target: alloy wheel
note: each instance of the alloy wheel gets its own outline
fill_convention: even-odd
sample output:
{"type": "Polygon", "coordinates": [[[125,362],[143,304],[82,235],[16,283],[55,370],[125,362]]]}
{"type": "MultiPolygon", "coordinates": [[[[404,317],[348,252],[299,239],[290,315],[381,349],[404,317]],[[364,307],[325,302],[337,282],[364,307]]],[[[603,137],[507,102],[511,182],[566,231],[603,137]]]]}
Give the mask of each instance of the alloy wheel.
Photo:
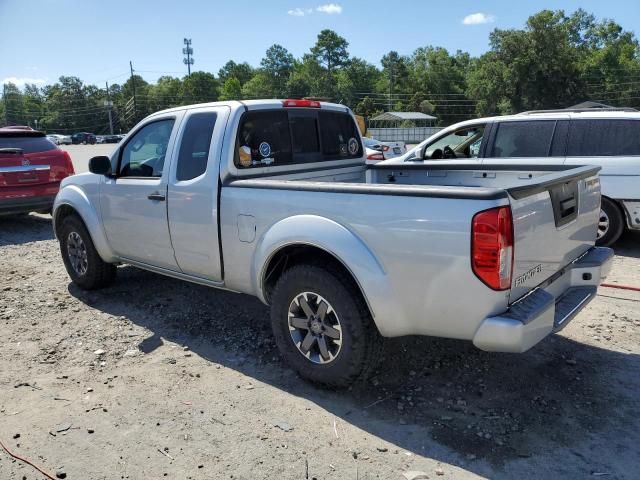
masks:
{"type": "Polygon", "coordinates": [[[320,295],[312,292],[304,292],[295,296],[288,309],[288,324],[291,337],[299,352],[306,358],[316,364],[327,364],[332,362],[339,356],[342,346],[342,328],[337,314],[328,301],[320,295]]]}
{"type": "Polygon", "coordinates": [[[599,218],[597,234],[597,239],[600,239],[606,235],[610,227],[610,222],[609,217],[605,211],[601,208],[599,218]]]}
{"type": "Polygon", "coordinates": [[[76,231],[69,233],[67,240],[67,251],[69,260],[74,271],[80,276],[85,275],[88,269],[88,258],[86,246],[81,237],[76,231]]]}

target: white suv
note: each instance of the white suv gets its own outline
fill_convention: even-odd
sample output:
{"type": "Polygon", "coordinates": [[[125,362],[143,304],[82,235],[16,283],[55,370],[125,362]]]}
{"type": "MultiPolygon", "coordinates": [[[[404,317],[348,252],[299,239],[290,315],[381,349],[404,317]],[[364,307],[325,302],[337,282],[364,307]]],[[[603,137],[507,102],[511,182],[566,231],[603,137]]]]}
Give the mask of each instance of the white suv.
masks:
{"type": "Polygon", "coordinates": [[[526,165],[548,165],[550,169],[563,164],[596,165],[603,167],[600,173],[602,200],[597,244],[608,246],[615,242],[626,228],[640,230],[640,112],[635,109],[575,109],[534,111],[508,116],[475,119],[450,126],[429,138],[403,156],[385,163],[418,162],[429,162],[434,161],[451,164],[483,163],[486,158],[493,164],[526,165]]]}

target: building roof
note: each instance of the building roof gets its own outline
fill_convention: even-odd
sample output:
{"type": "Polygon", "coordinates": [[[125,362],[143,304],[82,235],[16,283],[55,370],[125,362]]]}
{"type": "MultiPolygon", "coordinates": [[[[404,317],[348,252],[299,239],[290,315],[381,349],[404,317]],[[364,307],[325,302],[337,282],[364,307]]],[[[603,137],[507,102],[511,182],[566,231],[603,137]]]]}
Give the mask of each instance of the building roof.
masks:
{"type": "Polygon", "coordinates": [[[414,120],[436,120],[436,117],[419,112],[386,112],[371,119],[371,120],[376,121],[391,121],[414,120]]]}

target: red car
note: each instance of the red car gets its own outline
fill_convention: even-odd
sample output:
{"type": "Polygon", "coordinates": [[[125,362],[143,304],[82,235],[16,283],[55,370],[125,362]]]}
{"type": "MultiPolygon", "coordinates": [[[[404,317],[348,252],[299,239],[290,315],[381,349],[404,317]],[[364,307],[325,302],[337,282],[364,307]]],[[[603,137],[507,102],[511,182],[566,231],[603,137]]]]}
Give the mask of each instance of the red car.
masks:
{"type": "Polygon", "coordinates": [[[45,133],[26,127],[13,126],[0,128],[0,215],[35,211],[48,213],[51,209],[62,179],[75,173],[69,154],[59,148],[46,138],[45,133]]]}

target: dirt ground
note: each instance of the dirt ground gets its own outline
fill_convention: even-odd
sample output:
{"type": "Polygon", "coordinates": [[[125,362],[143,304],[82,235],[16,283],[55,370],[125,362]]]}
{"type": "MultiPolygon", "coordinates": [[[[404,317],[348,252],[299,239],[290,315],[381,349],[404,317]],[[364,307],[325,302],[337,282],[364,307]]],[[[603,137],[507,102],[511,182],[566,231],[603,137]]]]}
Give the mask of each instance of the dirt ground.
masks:
{"type": "MultiPolygon", "coordinates": [[[[51,229],[50,216],[31,215],[0,218],[0,440],[12,451],[67,479],[208,479],[213,478],[260,479],[551,478],[588,478],[627,479],[640,478],[640,293],[601,287],[599,296],[568,327],[523,355],[484,353],[465,342],[427,338],[405,338],[388,341],[381,366],[373,378],[346,391],[326,391],[305,383],[281,362],[270,334],[267,308],[253,298],[185,283],[129,267],[120,267],[114,287],[86,294],[69,283],[51,229]]],[[[640,235],[627,235],[619,245],[610,281],[640,286],[640,235]]],[[[0,479],[40,479],[45,477],[0,450],[0,479]]]]}

